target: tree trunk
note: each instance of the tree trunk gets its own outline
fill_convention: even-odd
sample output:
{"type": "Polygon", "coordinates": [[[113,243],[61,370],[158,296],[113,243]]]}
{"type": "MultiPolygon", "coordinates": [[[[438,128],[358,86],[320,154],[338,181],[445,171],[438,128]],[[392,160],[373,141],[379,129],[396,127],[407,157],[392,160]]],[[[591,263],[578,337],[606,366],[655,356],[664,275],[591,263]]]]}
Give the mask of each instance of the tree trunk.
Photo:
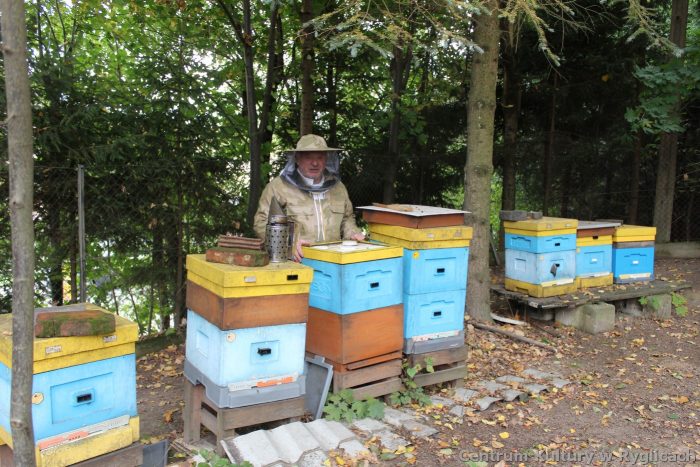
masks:
{"type": "Polygon", "coordinates": [[[63,305],[63,264],[64,254],[62,238],[61,213],[61,204],[59,200],[48,200],[47,204],[47,208],[49,235],[49,242],[51,247],[51,251],[49,257],[49,280],[51,295],[51,302],[53,306],[59,306],[63,305]]]}
{"type": "Polygon", "coordinates": [[[634,147],[632,155],[632,160],[630,164],[630,196],[628,210],[627,222],[633,225],[638,222],[639,194],[640,171],[642,150],[643,146],[643,133],[639,130],[636,135],[634,147]]]}
{"type": "Polygon", "coordinates": [[[548,215],[551,196],[552,172],[553,158],[555,141],[556,123],[556,97],[558,85],[558,76],[555,71],[553,80],[554,82],[552,92],[549,119],[549,127],[545,150],[543,168],[543,206],[542,210],[544,215],[548,215]]]}
{"type": "MultiPolygon", "coordinates": [[[[413,204],[421,205],[424,201],[426,170],[430,152],[427,146],[428,137],[424,138],[420,138],[416,137],[414,145],[414,156],[417,163],[417,180],[414,186],[416,188],[413,192],[413,204]]],[[[421,76],[418,88],[417,99],[418,104],[421,109],[425,109],[430,99],[428,92],[430,75],[431,57],[431,53],[425,49],[421,59],[421,76]]],[[[429,37],[433,41],[435,37],[435,30],[431,28],[429,37]]],[[[421,110],[421,114],[425,114],[425,110],[421,110]]]]}
{"type": "MultiPolygon", "coordinates": [[[[663,133],[659,148],[654,214],[654,225],[657,229],[656,242],[669,242],[671,238],[673,207],[677,159],[678,137],[677,133],[663,133]]],[[[680,48],[685,47],[688,12],[688,0],[672,0],[672,6],[670,40],[680,48]]],[[[679,104],[677,103],[675,111],[679,112],[679,104]]]]}
{"type": "Polygon", "coordinates": [[[175,282],[174,313],[174,327],[179,327],[185,315],[185,274],[184,270],[185,264],[185,255],[183,246],[184,232],[184,224],[183,219],[185,210],[183,203],[183,195],[181,189],[178,193],[177,220],[175,245],[176,249],[176,260],[175,269],[176,273],[175,282]]]}
{"type": "Polygon", "coordinates": [[[13,0],[0,0],[0,28],[2,32],[2,48],[4,59],[5,84],[7,107],[7,131],[10,186],[9,197],[13,267],[12,307],[13,315],[12,340],[13,341],[11,394],[10,399],[10,424],[13,443],[14,464],[20,466],[36,465],[32,418],[33,344],[33,311],[35,254],[34,249],[34,231],[32,218],[33,200],[33,144],[30,91],[27,60],[27,40],[24,2],[13,0]]]}
{"type": "Polygon", "coordinates": [[[70,284],[71,294],[70,303],[77,303],[80,298],[77,270],[78,272],[78,260],[77,253],[78,247],[75,242],[71,242],[70,261],[70,284]]]}
{"type": "MultiPolygon", "coordinates": [[[[303,28],[301,39],[301,63],[302,77],[301,81],[302,87],[300,119],[300,135],[313,133],[314,93],[313,79],[314,63],[314,33],[312,25],[308,25],[303,28]]],[[[309,22],[313,19],[313,0],[302,0],[301,17],[302,24],[309,22]]]]}
{"type": "Polygon", "coordinates": [[[401,111],[400,107],[401,99],[406,87],[410,71],[412,59],[412,46],[408,45],[405,50],[400,45],[393,48],[393,56],[390,67],[392,80],[391,120],[389,130],[388,159],[385,174],[383,193],[383,202],[389,204],[395,202],[395,185],[400,155],[399,144],[399,133],[401,121],[401,111]]]}
{"type": "Polygon", "coordinates": [[[330,147],[338,147],[337,128],[338,115],[337,108],[337,102],[338,60],[337,56],[334,52],[328,61],[328,65],[326,73],[326,82],[329,120],[329,126],[328,143],[330,147]]]}
{"type": "Polygon", "coordinates": [[[270,13],[270,25],[268,31],[268,64],[266,86],[261,107],[262,113],[259,125],[258,120],[254,65],[255,51],[253,47],[252,16],[250,0],[242,0],[243,20],[242,24],[234,15],[231,9],[224,0],[217,0],[232,26],[243,49],[245,72],[245,102],[247,111],[248,123],[250,165],[250,174],[248,204],[246,219],[248,226],[252,226],[254,217],[262,190],[262,159],[261,150],[263,142],[270,142],[272,133],[268,128],[272,126],[271,119],[274,93],[280,76],[279,70],[283,63],[281,57],[275,53],[275,47],[278,30],[282,28],[278,20],[279,12],[279,2],[272,2],[270,13]]]}
{"type": "Polygon", "coordinates": [[[468,313],[477,321],[490,322],[490,285],[489,252],[490,227],[489,218],[490,196],[490,187],[493,170],[492,166],[498,56],[499,39],[498,0],[487,0],[484,5],[485,10],[492,12],[476,17],[474,40],[484,50],[483,54],[475,53],[472,61],[468,105],[467,139],[468,143],[465,171],[465,195],[464,208],[473,212],[473,238],[470,249],[467,306],[468,313]]]}
{"type": "MultiPolygon", "coordinates": [[[[516,206],[516,172],[517,136],[519,123],[520,101],[520,82],[517,72],[515,50],[511,42],[514,33],[510,22],[503,20],[501,21],[503,36],[504,34],[502,59],[503,69],[503,92],[502,107],[504,122],[504,142],[502,154],[503,184],[501,207],[504,210],[514,210],[516,206]]],[[[504,231],[502,223],[499,232],[499,241],[500,251],[504,250],[504,231]]]]}
{"type": "Polygon", "coordinates": [[[250,173],[248,207],[246,218],[248,225],[252,225],[254,216],[257,209],[258,201],[262,190],[261,175],[260,143],[257,128],[258,119],[256,106],[257,102],[255,88],[254,65],[254,51],[252,45],[253,35],[252,35],[251,12],[250,0],[243,0],[243,9],[244,13],[243,26],[243,39],[242,41],[245,69],[247,110],[248,122],[250,165],[250,173]]]}

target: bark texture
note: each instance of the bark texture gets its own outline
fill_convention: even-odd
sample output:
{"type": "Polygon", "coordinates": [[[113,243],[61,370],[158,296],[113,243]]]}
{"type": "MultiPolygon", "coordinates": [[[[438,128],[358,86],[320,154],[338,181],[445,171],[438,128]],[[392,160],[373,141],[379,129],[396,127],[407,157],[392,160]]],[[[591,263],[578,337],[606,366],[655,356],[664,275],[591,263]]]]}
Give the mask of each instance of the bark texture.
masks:
{"type": "MultiPolygon", "coordinates": [[[[666,133],[662,135],[659,150],[654,213],[654,224],[657,228],[656,242],[670,242],[671,234],[673,219],[673,208],[677,160],[678,140],[678,133],[666,133]]],[[[685,47],[689,0],[672,0],[672,7],[670,40],[680,48],[685,47]]]]}
{"type": "Polygon", "coordinates": [[[10,421],[15,465],[26,466],[36,465],[31,408],[33,369],[33,326],[34,250],[34,232],[32,218],[33,194],[33,143],[30,92],[27,61],[27,40],[24,2],[15,0],[0,0],[0,8],[7,105],[7,123],[10,187],[9,199],[13,265],[13,341],[10,421]]]}
{"type": "Polygon", "coordinates": [[[498,2],[494,0],[487,0],[483,7],[492,13],[477,17],[474,35],[475,42],[483,49],[483,53],[475,53],[472,63],[468,101],[468,112],[467,135],[468,140],[467,159],[465,166],[465,195],[464,208],[472,211],[474,232],[470,250],[467,307],[469,314],[478,321],[490,322],[490,287],[489,254],[490,222],[489,224],[490,188],[493,169],[492,165],[497,74],[499,39],[498,2]]]}

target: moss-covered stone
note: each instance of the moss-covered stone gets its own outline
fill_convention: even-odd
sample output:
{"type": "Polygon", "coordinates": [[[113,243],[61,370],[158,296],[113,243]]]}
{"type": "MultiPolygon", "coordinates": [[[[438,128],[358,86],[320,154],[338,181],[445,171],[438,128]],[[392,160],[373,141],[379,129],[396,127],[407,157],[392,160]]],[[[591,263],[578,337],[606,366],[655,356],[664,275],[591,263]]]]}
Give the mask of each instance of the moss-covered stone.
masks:
{"type": "Polygon", "coordinates": [[[56,311],[48,311],[35,313],[35,337],[45,338],[54,337],[84,336],[110,334],[115,332],[116,327],[114,314],[105,311],[97,310],[88,310],[84,311],[68,311],[64,312],[56,311]]]}
{"type": "Polygon", "coordinates": [[[268,252],[261,250],[221,247],[214,247],[206,250],[206,260],[210,262],[229,264],[234,264],[239,266],[258,267],[266,266],[269,262],[269,257],[268,252]]]}

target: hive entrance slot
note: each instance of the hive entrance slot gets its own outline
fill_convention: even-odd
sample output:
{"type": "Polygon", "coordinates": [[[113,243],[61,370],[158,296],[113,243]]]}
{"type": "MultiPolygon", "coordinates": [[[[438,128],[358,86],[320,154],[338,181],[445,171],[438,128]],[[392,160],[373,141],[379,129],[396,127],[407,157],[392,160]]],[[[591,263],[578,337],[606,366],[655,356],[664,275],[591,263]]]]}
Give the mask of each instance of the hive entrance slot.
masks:
{"type": "Polygon", "coordinates": [[[437,271],[438,274],[442,274],[445,273],[445,268],[438,268],[437,271]]]}
{"type": "Polygon", "coordinates": [[[271,354],[272,352],[270,348],[259,348],[257,351],[258,354],[262,356],[271,354]]]}
{"type": "Polygon", "coordinates": [[[379,282],[374,282],[370,283],[370,288],[375,289],[373,288],[378,288],[379,286],[379,282]]]}
{"type": "Polygon", "coordinates": [[[292,274],[294,275],[287,275],[287,280],[289,281],[293,281],[298,280],[298,275],[296,274],[292,274]]]}
{"type": "Polygon", "coordinates": [[[76,403],[80,404],[87,403],[92,401],[92,394],[90,393],[85,393],[87,394],[82,394],[77,396],[76,399],[76,403]]]}

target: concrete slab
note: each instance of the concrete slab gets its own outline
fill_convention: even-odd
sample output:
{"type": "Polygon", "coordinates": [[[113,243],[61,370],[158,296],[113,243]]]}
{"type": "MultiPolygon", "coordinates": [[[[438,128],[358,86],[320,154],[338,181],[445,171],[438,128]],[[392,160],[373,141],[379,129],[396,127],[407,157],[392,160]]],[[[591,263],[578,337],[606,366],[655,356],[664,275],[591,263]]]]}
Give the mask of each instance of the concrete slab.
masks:
{"type": "Polygon", "coordinates": [[[278,454],[278,459],[284,462],[291,463],[295,463],[306,453],[320,448],[320,444],[309,430],[300,422],[294,422],[289,424],[285,424],[268,431],[268,437],[275,446],[278,454]]]}
{"type": "Polygon", "coordinates": [[[479,381],[474,385],[481,389],[485,389],[489,394],[493,395],[499,391],[505,390],[509,387],[499,383],[495,381],[479,381]]]}
{"type": "Polygon", "coordinates": [[[435,395],[430,397],[431,401],[432,401],[433,405],[441,405],[444,407],[448,408],[454,405],[455,401],[451,399],[437,395],[435,395]]]}
{"type": "Polygon", "coordinates": [[[432,427],[418,422],[414,420],[409,420],[403,423],[403,428],[410,432],[412,436],[423,438],[427,438],[437,433],[436,429],[432,427]]]}
{"type": "Polygon", "coordinates": [[[339,445],[339,449],[344,450],[347,455],[354,458],[364,453],[368,453],[368,450],[359,440],[355,439],[356,440],[345,441],[339,445]]]}
{"type": "Polygon", "coordinates": [[[488,409],[492,404],[501,400],[503,399],[499,397],[496,397],[486,396],[475,401],[480,411],[484,411],[488,409]]]}
{"type": "Polygon", "coordinates": [[[603,302],[594,302],[582,306],[583,312],[583,325],[581,329],[583,331],[592,334],[596,334],[613,330],[615,326],[615,306],[611,304],[603,302]]]}
{"type": "Polygon", "coordinates": [[[371,434],[389,429],[388,425],[379,421],[375,419],[369,418],[364,418],[359,420],[355,420],[351,425],[351,427],[366,433],[371,434]]]}
{"type": "Polygon", "coordinates": [[[536,395],[540,393],[541,392],[546,391],[548,390],[547,386],[541,384],[533,383],[532,384],[528,384],[523,386],[523,389],[526,391],[531,395],[536,395]]]}
{"type": "Polygon", "coordinates": [[[400,427],[404,421],[415,419],[412,416],[402,411],[389,407],[385,407],[383,421],[391,425],[396,427],[400,427]]]}
{"type": "Polygon", "coordinates": [[[328,457],[326,453],[322,450],[317,450],[306,454],[302,457],[296,465],[299,467],[317,467],[322,466],[328,457]]]}
{"type": "Polygon", "coordinates": [[[229,445],[233,447],[233,455],[238,462],[247,461],[251,463],[254,467],[267,467],[279,462],[280,456],[275,445],[268,436],[267,430],[257,430],[250,433],[232,438],[229,445]]]}
{"type": "Polygon", "coordinates": [[[454,394],[452,398],[458,402],[465,403],[476,397],[479,393],[475,390],[463,388],[456,388],[454,394]]]}
{"type": "Polygon", "coordinates": [[[555,314],[555,322],[560,324],[560,325],[573,327],[577,329],[581,327],[583,320],[583,316],[580,307],[573,307],[571,308],[560,308],[556,309],[555,314]]]}
{"type": "Polygon", "coordinates": [[[528,368],[522,372],[523,375],[533,379],[542,380],[550,380],[559,376],[552,373],[542,371],[532,368],[528,368]]]}
{"type": "Polygon", "coordinates": [[[383,447],[388,450],[394,452],[401,447],[407,447],[410,443],[399,435],[392,432],[388,430],[375,434],[383,447]]]}
{"type": "Polygon", "coordinates": [[[659,258],[663,257],[680,258],[700,258],[700,242],[676,242],[672,243],[655,243],[655,256],[659,258]]]}
{"type": "Polygon", "coordinates": [[[322,449],[329,450],[337,448],[340,443],[356,438],[355,434],[340,423],[335,421],[328,421],[324,419],[318,419],[305,424],[308,431],[310,431],[318,442],[322,449]]]}
{"type": "Polygon", "coordinates": [[[571,381],[564,379],[558,378],[553,379],[549,382],[555,387],[559,389],[560,389],[572,383],[571,382],[571,381]]]}
{"type": "Polygon", "coordinates": [[[454,405],[449,411],[450,414],[454,416],[459,418],[463,418],[465,413],[466,409],[463,405],[454,405]]]}
{"type": "Polygon", "coordinates": [[[526,380],[523,378],[513,375],[504,375],[506,376],[502,376],[495,379],[496,382],[504,384],[513,383],[518,383],[516,384],[524,383],[526,380]]]}
{"type": "Polygon", "coordinates": [[[524,393],[521,391],[514,389],[511,388],[504,391],[500,392],[500,394],[506,402],[510,402],[521,397],[524,393]]]}

